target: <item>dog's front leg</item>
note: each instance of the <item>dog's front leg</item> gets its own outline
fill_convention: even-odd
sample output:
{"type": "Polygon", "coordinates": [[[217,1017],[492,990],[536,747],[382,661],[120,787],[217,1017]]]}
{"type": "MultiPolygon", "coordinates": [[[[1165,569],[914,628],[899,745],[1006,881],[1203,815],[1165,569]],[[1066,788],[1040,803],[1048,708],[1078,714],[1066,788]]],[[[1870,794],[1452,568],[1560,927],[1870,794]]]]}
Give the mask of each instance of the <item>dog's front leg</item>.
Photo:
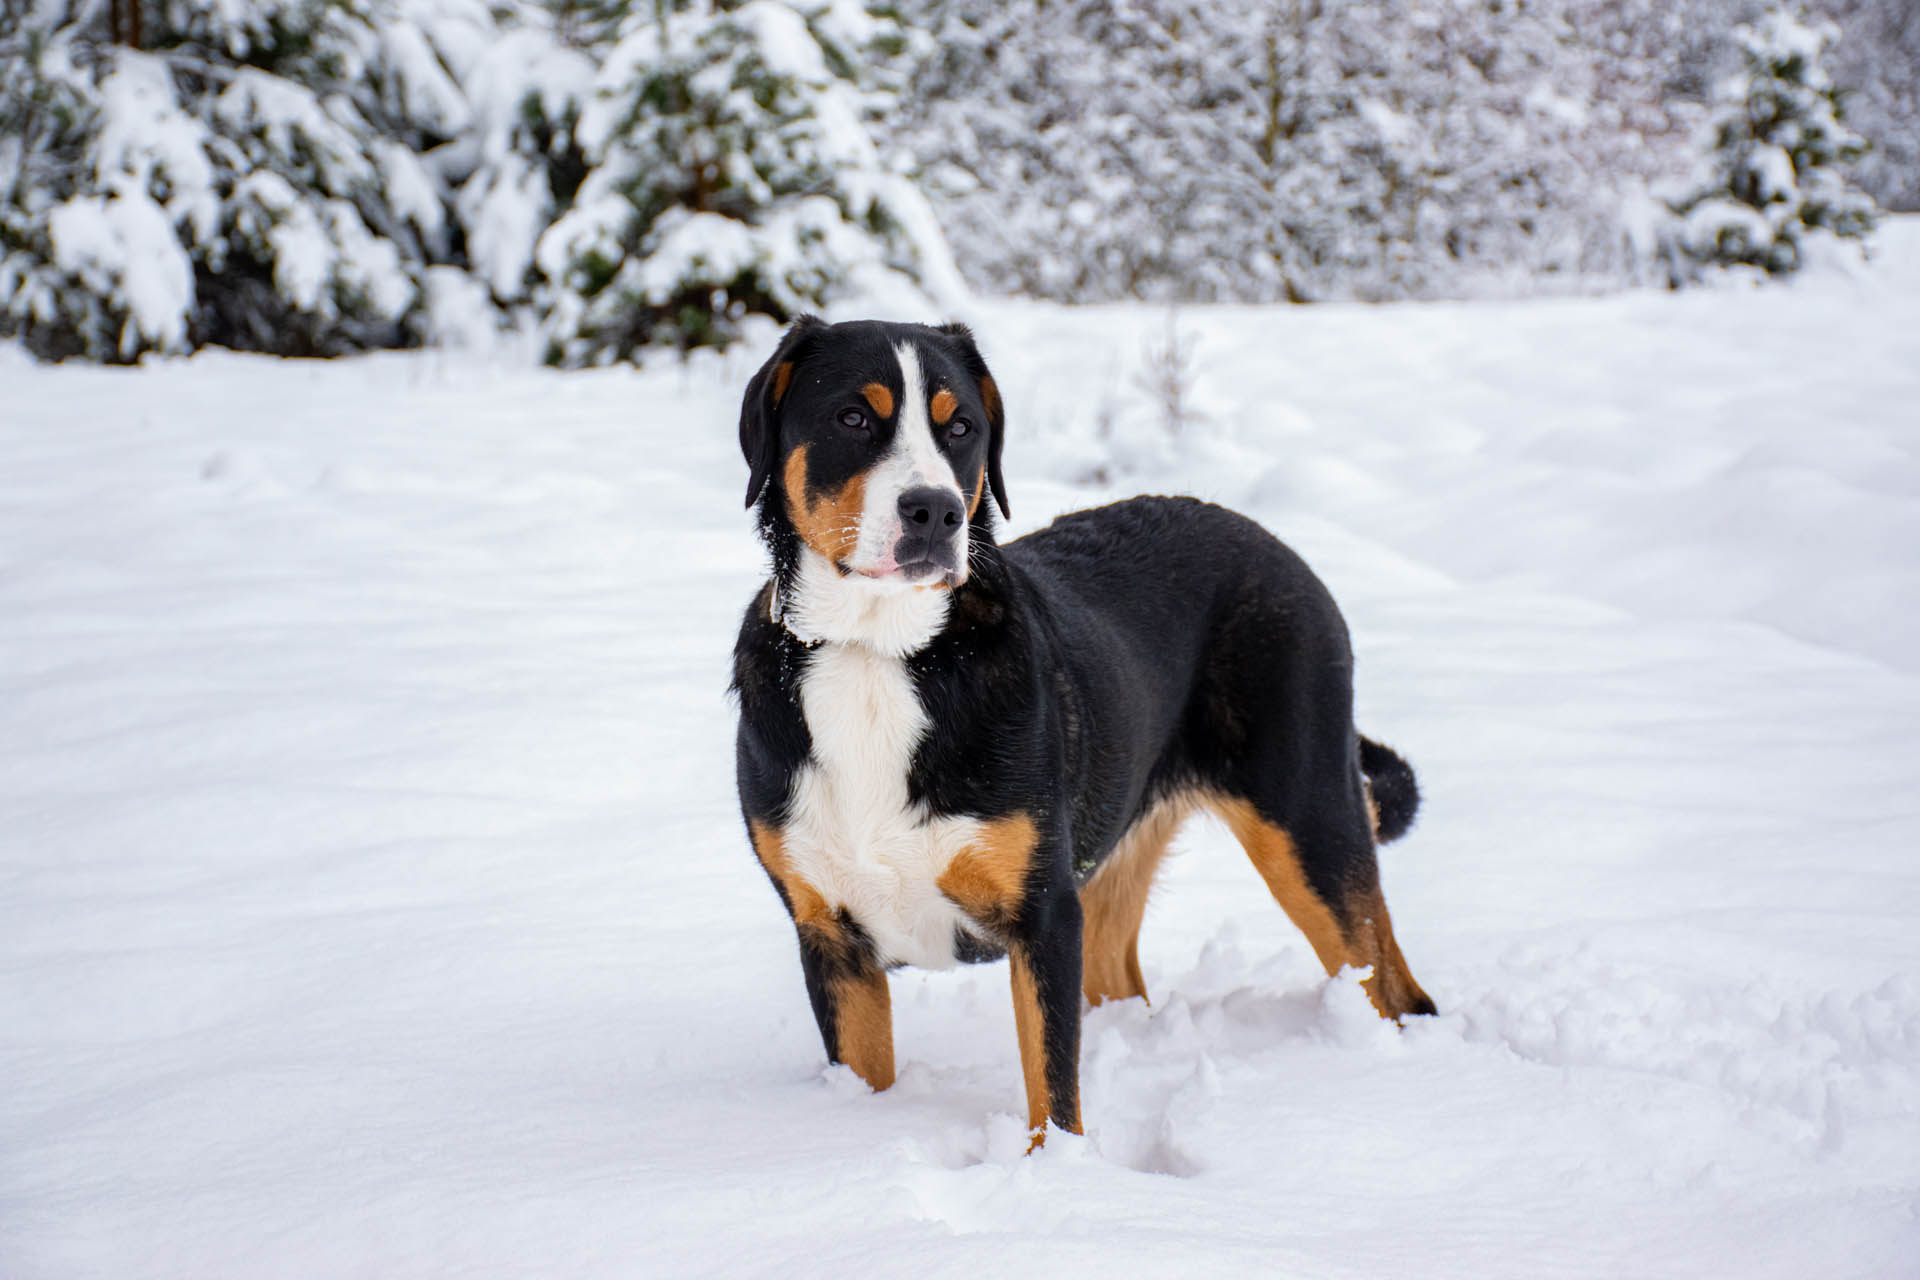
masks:
{"type": "Polygon", "coordinates": [[[802,924],[798,929],[803,970],[812,1008],[830,1062],[850,1066],[875,1092],[889,1088],[895,1080],[895,1068],[888,978],[859,939],[849,936],[845,929],[802,924]]]}
{"type": "Polygon", "coordinates": [[[1070,886],[1042,893],[1027,914],[1030,926],[1019,931],[1009,949],[1013,1002],[1028,1105],[1031,1150],[1042,1143],[1048,1119],[1065,1131],[1082,1133],[1078,1086],[1082,961],[1082,912],[1077,896],[1070,886]]]}

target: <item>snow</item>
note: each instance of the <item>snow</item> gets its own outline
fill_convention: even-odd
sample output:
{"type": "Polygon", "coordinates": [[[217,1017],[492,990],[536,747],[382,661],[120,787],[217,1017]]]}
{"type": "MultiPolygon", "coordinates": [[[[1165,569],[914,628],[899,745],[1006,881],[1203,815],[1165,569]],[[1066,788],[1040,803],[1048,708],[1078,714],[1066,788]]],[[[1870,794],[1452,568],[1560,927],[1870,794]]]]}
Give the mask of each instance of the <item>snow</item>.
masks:
{"type": "Polygon", "coordinates": [[[130,317],[121,345],[124,351],[135,351],[140,338],[169,351],[185,348],[186,314],[195,296],[192,269],[164,211],[137,188],[107,197],[76,197],[51,210],[48,227],[56,264],[101,293],[117,293],[126,298],[130,317]]]}
{"type": "Polygon", "coordinates": [[[1020,531],[1057,512],[1141,489],[1198,491],[1253,512],[1309,558],[1343,603],[1358,646],[1360,723],[1414,761],[1428,798],[1419,826],[1382,856],[1398,936],[1442,1014],[1397,1032],[1373,1019],[1352,974],[1329,981],[1221,830],[1191,829],[1148,913],[1142,956],[1152,998],[1090,1012],[1081,1067],[1089,1132],[1023,1158],[1021,1087],[1004,966],[893,976],[901,1080],[882,1096],[822,1060],[783,911],[749,854],[732,793],[728,649],[762,565],[740,502],[737,399],[772,330],[730,356],[564,375],[443,351],[308,364],[213,353],[129,370],[39,366],[0,350],[0,1009],[0,1276],[1006,1275],[1896,1277],[1920,1258],[1920,760],[1920,224],[1893,219],[1872,273],[1805,273],[1796,286],[1507,304],[1161,310],[982,302],[967,309],[1011,410],[1006,467],[1020,531]],[[1173,436],[1136,373],[1172,327],[1191,343],[1195,416],[1173,436]]]}

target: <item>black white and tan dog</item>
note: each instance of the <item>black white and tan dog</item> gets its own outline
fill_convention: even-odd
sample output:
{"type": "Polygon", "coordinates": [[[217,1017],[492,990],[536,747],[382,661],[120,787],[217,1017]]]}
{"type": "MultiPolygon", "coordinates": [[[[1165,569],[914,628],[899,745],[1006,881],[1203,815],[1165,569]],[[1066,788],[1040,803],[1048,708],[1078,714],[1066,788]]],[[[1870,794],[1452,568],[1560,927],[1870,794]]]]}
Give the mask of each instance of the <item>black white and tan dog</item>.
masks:
{"type": "Polygon", "coordinates": [[[1008,958],[1031,1128],[1081,1131],[1077,1070],[1082,1002],[1145,996],[1136,941],[1156,868],[1183,818],[1202,807],[1222,817],[1328,971],[1370,966],[1365,988],[1383,1017],[1434,1012],[1395,945],[1374,848],[1406,830],[1419,800],[1412,771],[1398,755],[1355,732],[1349,635],[1330,594],[1299,557],[1251,520],[1198,500],[1149,496],[1069,515],[1004,546],[996,543],[994,507],[1009,510],[1001,467],[1005,412],[997,387],[966,328],[862,322],[830,325],[808,316],[796,322],[746,388],[738,432],[774,573],[747,610],[735,651],[738,792],[753,848],[796,925],[804,979],[828,1056],[882,1090],[895,1080],[888,969],[1008,958]]]}

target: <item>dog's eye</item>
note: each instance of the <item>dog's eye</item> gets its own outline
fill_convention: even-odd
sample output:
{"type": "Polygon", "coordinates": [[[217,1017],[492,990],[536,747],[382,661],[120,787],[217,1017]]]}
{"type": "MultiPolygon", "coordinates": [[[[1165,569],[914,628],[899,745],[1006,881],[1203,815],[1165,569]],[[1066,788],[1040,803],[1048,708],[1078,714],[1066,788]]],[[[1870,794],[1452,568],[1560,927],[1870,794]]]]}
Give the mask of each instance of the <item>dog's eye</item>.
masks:
{"type": "Polygon", "coordinates": [[[950,438],[958,439],[966,436],[972,431],[972,424],[966,418],[955,418],[948,428],[948,433],[950,438]]]}
{"type": "Polygon", "coordinates": [[[842,411],[837,418],[840,425],[853,430],[866,431],[869,426],[867,415],[858,409],[849,408],[842,411]]]}

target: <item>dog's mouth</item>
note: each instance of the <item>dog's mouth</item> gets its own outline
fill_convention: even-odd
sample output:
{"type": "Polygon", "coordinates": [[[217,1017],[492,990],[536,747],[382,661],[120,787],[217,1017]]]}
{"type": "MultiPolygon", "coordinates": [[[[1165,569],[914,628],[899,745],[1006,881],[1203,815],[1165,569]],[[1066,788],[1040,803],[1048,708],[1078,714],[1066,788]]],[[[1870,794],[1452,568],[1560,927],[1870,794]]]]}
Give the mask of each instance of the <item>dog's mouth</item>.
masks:
{"type": "Polygon", "coordinates": [[[927,558],[872,568],[859,568],[839,561],[836,566],[843,576],[856,576],[873,583],[922,589],[951,589],[964,584],[967,575],[964,567],[933,558],[927,558]]]}

